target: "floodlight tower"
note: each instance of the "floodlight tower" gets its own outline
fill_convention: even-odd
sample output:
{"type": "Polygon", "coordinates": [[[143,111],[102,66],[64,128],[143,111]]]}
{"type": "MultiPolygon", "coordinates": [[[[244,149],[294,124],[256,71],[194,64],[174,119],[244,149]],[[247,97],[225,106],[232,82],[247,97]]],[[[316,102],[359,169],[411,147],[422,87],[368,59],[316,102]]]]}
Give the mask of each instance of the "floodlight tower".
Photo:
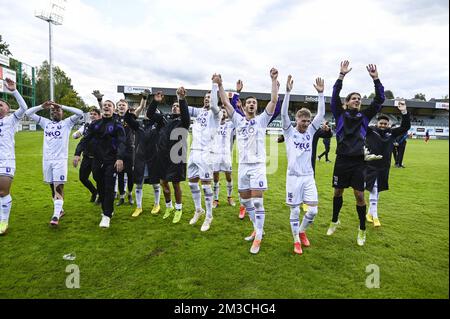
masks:
{"type": "Polygon", "coordinates": [[[35,12],[35,17],[36,17],[45,21],[48,22],[49,28],[49,64],[50,86],[50,100],[54,101],[54,82],[53,77],[52,54],[52,24],[57,25],[62,25],[64,12],[66,4],[66,0],[50,0],[47,9],[43,9],[35,12]]]}

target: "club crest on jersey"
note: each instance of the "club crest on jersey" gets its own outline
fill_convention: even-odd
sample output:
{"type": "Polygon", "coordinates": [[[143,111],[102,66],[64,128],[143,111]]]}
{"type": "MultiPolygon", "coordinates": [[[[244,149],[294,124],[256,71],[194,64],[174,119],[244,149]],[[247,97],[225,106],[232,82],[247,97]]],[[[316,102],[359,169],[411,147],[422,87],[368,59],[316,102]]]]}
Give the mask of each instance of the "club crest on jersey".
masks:
{"type": "Polygon", "coordinates": [[[114,129],[113,126],[108,126],[108,129],[107,129],[109,133],[112,133],[114,129]]]}
{"type": "Polygon", "coordinates": [[[309,134],[308,135],[307,133],[306,138],[309,142],[310,138],[311,138],[309,134]]]}
{"type": "Polygon", "coordinates": [[[63,175],[61,175],[60,178],[61,181],[63,181],[65,176],[63,175]]]}
{"type": "Polygon", "coordinates": [[[262,187],[264,186],[264,182],[263,181],[259,181],[259,186],[262,187]]]}
{"type": "Polygon", "coordinates": [[[292,202],[293,198],[293,193],[292,192],[288,192],[288,201],[291,202],[292,202]]]}
{"type": "Polygon", "coordinates": [[[58,131],[59,130],[63,127],[62,126],[58,124],[57,127],[58,131]]]}
{"type": "Polygon", "coordinates": [[[250,125],[255,125],[256,122],[253,118],[250,122],[250,125]]]}

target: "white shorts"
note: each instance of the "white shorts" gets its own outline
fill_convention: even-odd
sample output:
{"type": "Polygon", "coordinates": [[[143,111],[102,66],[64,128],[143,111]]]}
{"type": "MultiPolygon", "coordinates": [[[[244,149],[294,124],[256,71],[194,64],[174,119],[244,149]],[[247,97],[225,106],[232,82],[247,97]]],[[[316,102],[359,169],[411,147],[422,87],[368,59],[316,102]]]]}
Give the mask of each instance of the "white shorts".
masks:
{"type": "Polygon", "coordinates": [[[208,181],[213,179],[213,154],[209,152],[204,152],[195,150],[191,151],[188,163],[187,171],[188,175],[188,179],[199,178],[200,180],[204,180],[208,181]]]}
{"type": "Polygon", "coordinates": [[[50,160],[52,161],[47,161],[43,162],[43,168],[44,182],[49,184],[53,183],[57,183],[62,184],[66,182],[67,182],[67,173],[68,169],[67,164],[67,160],[50,160]]]}
{"type": "Polygon", "coordinates": [[[232,172],[232,168],[231,159],[229,156],[221,154],[216,154],[215,159],[216,159],[213,165],[213,171],[216,172],[232,172]]]}
{"type": "Polygon", "coordinates": [[[299,176],[287,175],[286,180],[286,203],[291,206],[298,206],[303,203],[313,205],[318,205],[318,195],[315,180],[313,175],[307,176],[299,176]]]}
{"type": "Polygon", "coordinates": [[[239,164],[238,171],[238,191],[257,190],[267,190],[266,163],[253,163],[251,164],[239,164]]]}
{"type": "Polygon", "coordinates": [[[15,173],[15,160],[0,160],[0,176],[7,176],[13,178],[15,173]]]}

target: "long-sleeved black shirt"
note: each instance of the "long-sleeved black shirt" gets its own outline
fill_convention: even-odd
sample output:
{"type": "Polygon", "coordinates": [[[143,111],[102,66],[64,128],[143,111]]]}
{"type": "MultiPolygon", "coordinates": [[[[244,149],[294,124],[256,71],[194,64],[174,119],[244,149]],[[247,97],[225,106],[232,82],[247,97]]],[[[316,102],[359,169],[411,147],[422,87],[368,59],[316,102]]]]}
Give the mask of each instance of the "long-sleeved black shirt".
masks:
{"type": "Polygon", "coordinates": [[[336,155],[354,156],[360,156],[364,155],[364,146],[368,125],[371,119],[380,111],[385,100],[384,88],[379,79],[374,80],[375,90],[375,96],[369,107],[363,110],[345,110],[342,106],[342,102],[339,96],[342,86],[343,81],[338,79],[334,85],[330,107],[336,121],[336,136],[337,142],[336,155]]]}
{"type": "Polygon", "coordinates": [[[403,135],[408,132],[411,126],[410,117],[409,113],[402,115],[401,127],[381,129],[375,126],[369,126],[366,139],[366,145],[372,154],[381,155],[384,157],[380,160],[378,160],[367,162],[367,166],[374,168],[389,168],[391,164],[391,156],[394,145],[393,144],[398,137],[403,135]]]}
{"type": "Polygon", "coordinates": [[[107,118],[103,118],[95,121],[90,124],[85,135],[80,142],[82,151],[86,151],[93,155],[94,158],[102,162],[114,162],[117,160],[123,160],[126,155],[126,146],[125,144],[126,140],[125,131],[120,122],[113,118],[107,118]]]}
{"type": "MultiPolygon", "coordinates": [[[[186,100],[180,100],[179,103],[180,110],[180,114],[171,114],[165,118],[166,122],[159,132],[158,152],[158,156],[166,159],[170,158],[170,152],[173,146],[182,140],[182,148],[177,154],[183,157],[183,162],[186,162],[187,154],[187,134],[190,124],[190,117],[188,107],[186,100]],[[173,131],[180,128],[186,129],[184,139],[181,130],[178,133],[173,131]],[[185,150],[184,154],[180,154],[181,150],[185,150]]],[[[153,104],[151,104],[147,111],[147,116],[150,120],[155,113],[157,107],[153,104]]]]}

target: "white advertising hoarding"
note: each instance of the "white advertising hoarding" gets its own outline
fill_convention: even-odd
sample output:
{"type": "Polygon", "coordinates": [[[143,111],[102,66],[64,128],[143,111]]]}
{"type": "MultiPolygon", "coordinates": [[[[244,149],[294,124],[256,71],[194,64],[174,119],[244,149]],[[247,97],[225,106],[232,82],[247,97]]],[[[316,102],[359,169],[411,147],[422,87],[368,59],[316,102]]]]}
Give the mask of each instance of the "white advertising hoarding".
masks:
{"type": "Polygon", "coordinates": [[[442,109],[449,110],[449,103],[447,102],[436,102],[435,108],[438,109],[442,109]]]}

